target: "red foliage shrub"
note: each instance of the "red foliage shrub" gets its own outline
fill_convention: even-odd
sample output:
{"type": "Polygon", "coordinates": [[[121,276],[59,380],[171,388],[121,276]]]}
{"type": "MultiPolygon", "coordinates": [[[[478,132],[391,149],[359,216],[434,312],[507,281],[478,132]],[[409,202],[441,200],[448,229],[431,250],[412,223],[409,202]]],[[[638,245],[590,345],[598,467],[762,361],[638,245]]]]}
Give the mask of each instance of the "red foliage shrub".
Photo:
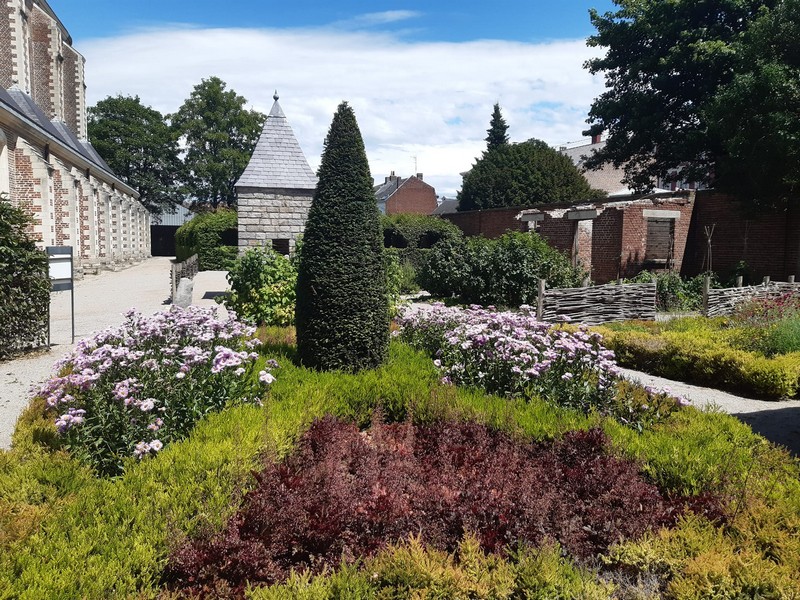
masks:
{"type": "Polygon", "coordinates": [[[521,543],[537,545],[547,538],[557,539],[573,556],[582,557],[605,551],[612,542],[641,535],[645,530],[671,523],[683,507],[664,498],[656,487],[642,480],[635,462],[609,455],[607,437],[599,430],[573,432],[558,442],[546,444],[520,443],[508,436],[478,424],[447,422],[418,428],[411,424],[376,425],[366,432],[330,417],[316,422],[303,437],[296,452],[279,464],[269,464],[256,477],[259,485],[247,495],[240,511],[231,519],[225,531],[216,537],[192,541],[172,554],[165,577],[171,586],[196,593],[241,593],[248,582],[267,584],[284,579],[292,568],[308,568],[316,572],[345,560],[372,555],[386,544],[416,534],[435,548],[453,551],[467,531],[476,533],[484,549],[491,552],[521,543]]]}

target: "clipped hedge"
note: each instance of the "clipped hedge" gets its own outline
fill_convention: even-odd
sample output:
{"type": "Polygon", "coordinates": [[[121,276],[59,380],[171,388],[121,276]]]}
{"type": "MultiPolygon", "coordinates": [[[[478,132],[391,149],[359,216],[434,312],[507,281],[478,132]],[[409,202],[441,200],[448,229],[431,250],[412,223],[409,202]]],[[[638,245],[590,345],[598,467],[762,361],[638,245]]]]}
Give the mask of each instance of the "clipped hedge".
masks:
{"type": "Polygon", "coordinates": [[[27,232],[31,220],[23,211],[11,205],[7,200],[0,198],[0,359],[6,358],[18,352],[42,346],[47,343],[50,294],[51,285],[49,277],[47,255],[42,251],[38,250],[27,232]]]}
{"type": "Polygon", "coordinates": [[[572,265],[567,257],[547,244],[543,238],[532,232],[512,232],[495,239],[479,237],[447,239],[435,245],[431,250],[419,274],[420,285],[433,295],[441,297],[456,297],[465,302],[485,305],[514,306],[533,303],[537,296],[539,279],[546,279],[550,287],[575,287],[581,284],[583,273],[572,265]]]}
{"type": "Polygon", "coordinates": [[[192,219],[180,227],[176,233],[176,260],[183,261],[196,253],[198,256],[200,270],[228,270],[238,254],[237,237],[237,211],[225,208],[221,208],[215,211],[198,212],[192,219]]]}
{"type": "Polygon", "coordinates": [[[451,240],[456,241],[462,239],[463,235],[459,228],[450,222],[435,216],[412,214],[381,215],[381,224],[383,231],[385,248],[396,248],[401,262],[408,262],[416,270],[421,269],[430,248],[442,240],[451,240]]]}
{"type": "Polygon", "coordinates": [[[298,354],[302,363],[317,369],[355,371],[377,367],[386,360],[389,340],[389,307],[386,266],[377,206],[363,140],[352,108],[344,101],[337,109],[326,137],[315,189],[305,229],[298,268],[295,316],[298,354]]]}
{"type": "Polygon", "coordinates": [[[709,329],[692,329],[685,331],[642,331],[630,330],[616,331],[609,328],[598,328],[604,335],[605,344],[614,351],[620,365],[668,378],[768,399],[778,399],[797,396],[800,391],[800,351],[768,358],[758,353],[737,349],[728,345],[722,335],[709,329]]]}

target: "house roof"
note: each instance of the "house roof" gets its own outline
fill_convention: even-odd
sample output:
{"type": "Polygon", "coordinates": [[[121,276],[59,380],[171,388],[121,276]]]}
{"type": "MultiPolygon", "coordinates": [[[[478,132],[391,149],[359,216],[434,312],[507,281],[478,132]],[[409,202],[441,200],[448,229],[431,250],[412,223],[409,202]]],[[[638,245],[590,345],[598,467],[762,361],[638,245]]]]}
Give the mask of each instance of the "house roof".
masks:
{"type": "Polygon", "coordinates": [[[29,127],[33,131],[47,143],[54,143],[69,150],[91,166],[97,168],[97,174],[104,174],[105,178],[113,182],[137,199],[140,195],[132,188],[119,179],[108,165],[99,155],[87,140],[79,140],[72,130],[62,121],[50,120],[28,94],[17,88],[13,87],[7,90],[0,88],[0,110],[4,110],[11,115],[25,127],[29,127]]]}
{"type": "Polygon", "coordinates": [[[440,215],[447,214],[456,213],[458,208],[458,200],[445,198],[442,201],[432,213],[434,215],[440,215]]]}
{"type": "Polygon", "coordinates": [[[569,157],[576,166],[580,168],[584,176],[592,188],[598,189],[614,195],[633,194],[632,190],[623,183],[624,171],[606,163],[600,170],[587,170],[583,168],[584,158],[590,156],[594,151],[602,149],[605,145],[605,140],[594,144],[590,143],[567,148],[560,149],[561,153],[569,157]]]}
{"type": "Polygon", "coordinates": [[[291,189],[316,189],[317,178],[310,167],[278,101],[277,92],[274,97],[274,103],[265,123],[261,134],[248,164],[235,187],[291,189]]]}
{"type": "Polygon", "coordinates": [[[433,188],[428,183],[423,181],[420,177],[413,175],[407,178],[398,177],[394,176],[394,170],[384,183],[374,187],[374,192],[378,201],[382,202],[387,200],[400,188],[412,179],[417,179],[427,186],[433,188]]]}

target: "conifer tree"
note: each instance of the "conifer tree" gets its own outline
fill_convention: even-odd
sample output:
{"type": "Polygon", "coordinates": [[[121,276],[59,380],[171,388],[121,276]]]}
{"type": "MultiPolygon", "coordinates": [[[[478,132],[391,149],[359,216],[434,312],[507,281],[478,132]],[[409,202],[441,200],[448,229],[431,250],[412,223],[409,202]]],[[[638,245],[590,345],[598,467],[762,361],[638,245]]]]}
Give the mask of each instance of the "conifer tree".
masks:
{"type": "Polygon", "coordinates": [[[336,111],[326,139],[318,173],[319,178],[305,230],[298,271],[296,313],[297,345],[299,358],[305,366],[322,370],[338,370],[355,371],[380,365],[387,356],[389,336],[389,318],[386,276],[383,258],[383,241],[373,184],[362,138],[352,108],[344,101],[336,111]]]}
{"type": "Polygon", "coordinates": [[[490,123],[490,127],[487,131],[487,152],[504,145],[508,144],[509,140],[507,132],[508,126],[501,113],[499,103],[495,103],[490,123]]]}

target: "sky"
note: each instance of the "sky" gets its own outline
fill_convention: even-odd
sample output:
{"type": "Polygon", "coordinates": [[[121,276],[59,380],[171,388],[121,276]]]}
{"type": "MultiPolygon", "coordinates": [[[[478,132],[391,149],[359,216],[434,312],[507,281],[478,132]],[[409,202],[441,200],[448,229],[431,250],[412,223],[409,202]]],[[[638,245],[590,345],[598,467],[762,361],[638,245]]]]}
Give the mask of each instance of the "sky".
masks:
{"type": "Polygon", "coordinates": [[[167,114],[175,112],[202,79],[216,76],[249,101],[247,106],[268,113],[277,89],[282,108],[312,168],[316,170],[331,118],[338,104],[345,99],[354,109],[362,132],[373,177],[379,182],[392,171],[404,178],[420,171],[440,196],[454,197],[461,184],[460,173],[469,169],[482,152],[494,102],[499,102],[513,142],[536,137],[556,146],[580,140],[591,101],[605,89],[602,76],[591,76],[582,64],[601,51],[586,46],[586,38],[594,32],[588,16],[590,7],[602,13],[613,9],[612,0],[541,0],[358,2],[351,0],[325,1],[189,0],[48,0],[71,35],[74,47],[86,57],[87,102],[89,106],[110,95],[138,96],[143,103],[167,114]]]}

